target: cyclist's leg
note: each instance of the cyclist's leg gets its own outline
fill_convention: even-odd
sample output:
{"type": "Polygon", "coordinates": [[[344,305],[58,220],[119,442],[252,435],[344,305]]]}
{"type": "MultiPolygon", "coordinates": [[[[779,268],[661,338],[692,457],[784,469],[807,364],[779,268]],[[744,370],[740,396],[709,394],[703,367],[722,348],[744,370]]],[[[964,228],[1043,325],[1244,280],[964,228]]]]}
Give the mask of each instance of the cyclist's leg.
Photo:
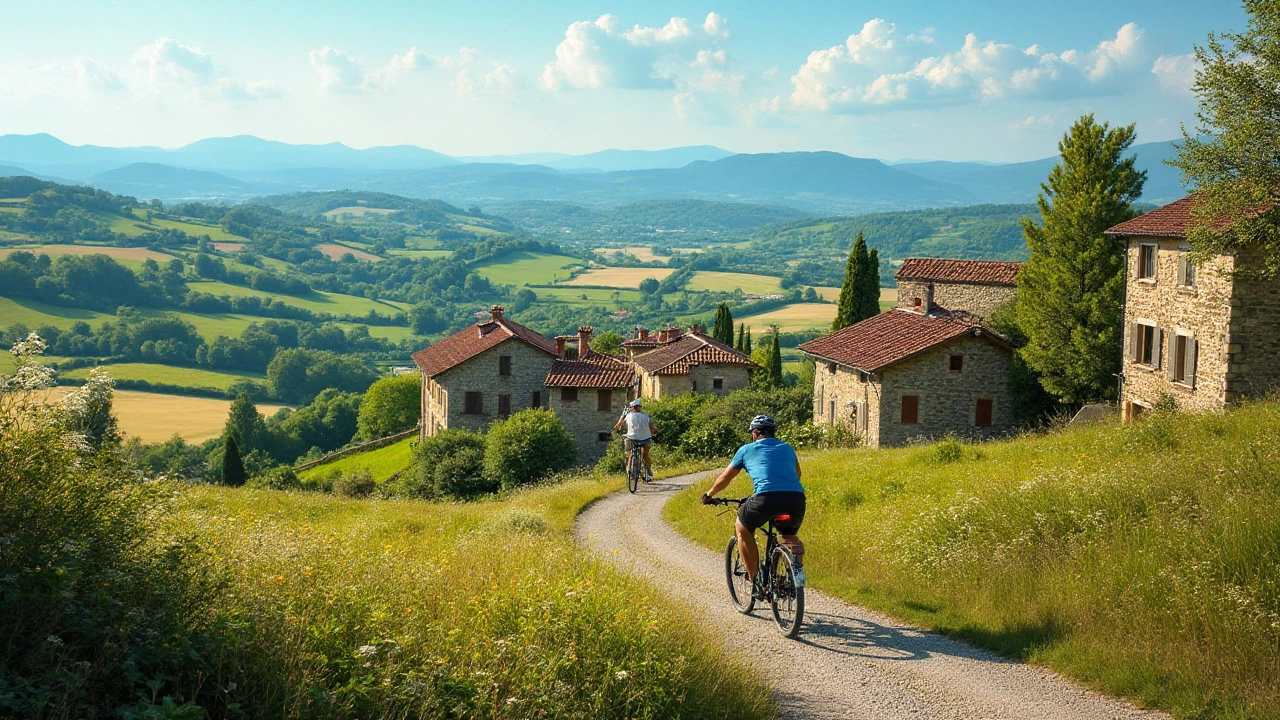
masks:
{"type": "Polygon", "coordinates": [[[754,535],[754,529],[748,529],[739,518],[735,524],[735,530],[738,540],[739,554],[742,560],[750,580],[754,583],[758,567],[758,549],[754,535]]]}
{"type": "Polygon", "coordinates": [[[626,471],[629,477],[631,470],[631,464],[633,460],[633,442],[628,438],[624,438],[624,452],[626,459],[626,471]]]}
{"type": "Polygon", "coordinates": [[[643,458],[647,471],[648,477],[652,478],[653,474],[652,463],[650,457],[650,448],[651,442],[642,446],[641,451],[642,449],[643,458]]]}

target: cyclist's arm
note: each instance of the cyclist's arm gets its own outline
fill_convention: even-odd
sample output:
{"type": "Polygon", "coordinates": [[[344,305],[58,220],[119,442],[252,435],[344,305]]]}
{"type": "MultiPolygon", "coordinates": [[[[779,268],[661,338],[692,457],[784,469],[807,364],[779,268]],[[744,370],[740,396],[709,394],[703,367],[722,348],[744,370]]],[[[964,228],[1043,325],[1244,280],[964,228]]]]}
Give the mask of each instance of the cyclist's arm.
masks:
{"type": "Polygon", "coordinates": [[[624,414],[618,421],[613,428],[613,432],[618,432],[625,422],[626,418],[626,414],[624,414]]]}
{"type": "Polygon", "coordinates": [[[797,458],[795,465],[796,474],[798,479],[801,477],[801,467],[799,462],[797,458]]]}
{"type": "Polygon", "coordinates": [[[707,496],[713,496],[724,490],[741,471],[741,469],[730,465],[723,470],[713,483],[711,487],[706,493],[707,496]]]}
{"type": "Polygon", "coordinates": [[[652,436],[658,434],[658,428],[654,422],[650,421],[649,426],[649,430],[652,436]]]}

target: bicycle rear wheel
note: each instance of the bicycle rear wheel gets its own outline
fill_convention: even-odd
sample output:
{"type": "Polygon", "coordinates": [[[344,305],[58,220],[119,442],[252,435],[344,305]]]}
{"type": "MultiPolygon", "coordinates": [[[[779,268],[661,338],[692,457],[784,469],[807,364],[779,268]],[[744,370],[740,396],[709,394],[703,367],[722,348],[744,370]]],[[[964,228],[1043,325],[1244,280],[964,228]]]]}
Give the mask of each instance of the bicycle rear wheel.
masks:
{"type": "Polygon", "coordinates": [[[804,606],[804,586],[797,587],[795,575],[795,561],[790,552],[783,548],[775,548],[770,557],[770,601],[773,616],[780,631],[785,637],[793,638],[798,635],[803,620],[804,606]]]}
{"type": "Polygon", "coordinates": [[[641,470],[642,461],[638,454],[632,454],[628,462],[627,483],[629,492],[633,494],[637,492],[641,470]]]}
{"type": "Polygon", "coordinates": [[[741,613],[749,613],[753,610],[755,603],[755,598],[752,592],[752,585],[738,550],[738,541],[736,536],[730,538],[725,551],[725,567],[727,584],[731,600],[736,609],[741,613]]]}

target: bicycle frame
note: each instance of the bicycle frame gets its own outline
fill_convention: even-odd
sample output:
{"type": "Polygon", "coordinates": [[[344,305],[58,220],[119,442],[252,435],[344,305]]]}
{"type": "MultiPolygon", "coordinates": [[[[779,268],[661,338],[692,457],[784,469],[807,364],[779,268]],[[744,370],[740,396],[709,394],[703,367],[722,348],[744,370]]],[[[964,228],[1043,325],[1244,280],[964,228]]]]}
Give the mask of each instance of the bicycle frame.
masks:
{"type": "MultiPolygon", "coordinates": [[[[740,569],[741,552],[736,531],[725,551],[726,574],[731,598],[739,612],[746,614],[753,611],[758,591],[762,590],[771,607],[776,622],[784,637],[793,638],[798,635],[803,620],[804,604],[804,586],[803,573],[790,549],[778,541],[779,531],[771,517],[760,529],[766,535],[764,551],[760,552],[757,543],[756,581],[749,591],[738,587],[738,583],[745,580],[740,569]],[[779,563],[777,578],[774,569],[775,563],[779,563]]],[[[747,498],[710,498],[710,505],[741,505],[747,498]]]]}

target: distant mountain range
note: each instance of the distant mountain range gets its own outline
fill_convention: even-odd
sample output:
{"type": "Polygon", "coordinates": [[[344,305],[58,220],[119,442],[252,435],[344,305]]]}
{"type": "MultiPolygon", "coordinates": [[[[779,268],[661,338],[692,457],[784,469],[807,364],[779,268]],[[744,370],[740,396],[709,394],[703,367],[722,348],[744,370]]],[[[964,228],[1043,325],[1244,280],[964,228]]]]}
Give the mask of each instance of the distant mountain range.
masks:
{"type": "MultiPolygon", "coordinates": [[[[735,154],[714,146],[696,146],[654,151],[610,150],[578,156],[550,153],[458,158],[410,145],[354,149],[342,144],[295,145],[246,136],[205,139],[180,148],[73,146],[47,135],[0,135],[0,176],[29,173],[44,178],[83,183],[142,199],[236,201],[264,195],[343,189],[392,193],[417,198],[436,198],[458,205],[505,205],[537,200],[607,206],[657,199],[728,201],[779,205],[814,214],[851,214],[916,208],[1033,201],[1056,158],[1009,164],[966,162],[907,162],[892,164],[830,152],[735,154]]],[[[1149,172],[1144,200],[1160,204],[1183,196],[1176,171],[1162,162],[1175,152],[1170,142],[1134,146],[1139,166],[1149,172]]]]}

